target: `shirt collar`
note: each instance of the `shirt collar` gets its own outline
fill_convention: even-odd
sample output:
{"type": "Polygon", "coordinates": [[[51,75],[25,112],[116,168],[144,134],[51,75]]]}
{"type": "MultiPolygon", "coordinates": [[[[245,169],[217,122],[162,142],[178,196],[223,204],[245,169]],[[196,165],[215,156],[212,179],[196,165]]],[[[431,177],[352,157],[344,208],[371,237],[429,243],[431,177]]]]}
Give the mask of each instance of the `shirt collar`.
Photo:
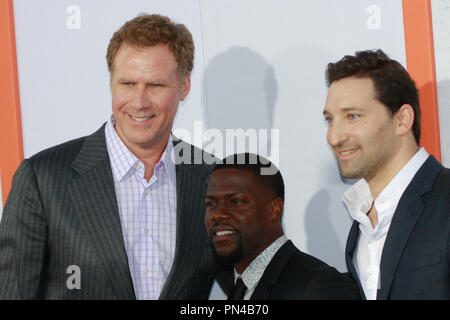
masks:
{"type": "MultiPolygon", "coordinates": [[[[118,135],[114,127],[115,123],[115,120],[112,114],[105,126],[105,136],[108,153],[110,158],[112,171],[114,176],[117,181],[121,181],[128,173],[131,169],[143,164],[125,145],[118,135]]],[[[155,165],[155,173],[162,165],[165,169],[170,181],[175,185],[175,165],[172,158],[173,148],[172,137],[169,135],[169,140],[159,162],[155,165]]]]}
{"type": "Polygon", "coordinates": [[[420,148],[416,153],[388,184],[374,201],[370,191],[369,186],[365,180],[361,179],[345,192],[343,200],[347,207],[352,218],[360,223],[360,229],[370,240],[377,240],[387,234],[393,215],[400,199],[407,187],[410,183],[414,176],[429,156],[424,148],[420,148]],[[367,214],[372,206],[374,204],[378,214],[378,224],[373,228],[367,214]]]}
{"type": "Polygon", "coordinates": [[[417,172],[429,156],[426,150],[422,146],[415,154],[380,193],[377,200],[387,199],[397,205],[402,195],[414,177],[417,172]]]}
{"type": "Polygon", "coordinates": [[[169,135],[169,139],[165,149],[162,155],[159,163],[163,163],[162,164],[165,169],[171,183],[175,185],[176,181],[175,164],[173,160],[173,146],[172,135],[169,135]]]}
{"type": "Polygon", "coordinates": [[[258,283],[264,272],[266,268],[276,253],[281,247],[288,239],[285,235],[282,235],[269,246],[254,259],[247,267],[241,275],[240,275],[234,270],[235,280],[240,276],[249,291],[253,291],[258,283]]]}

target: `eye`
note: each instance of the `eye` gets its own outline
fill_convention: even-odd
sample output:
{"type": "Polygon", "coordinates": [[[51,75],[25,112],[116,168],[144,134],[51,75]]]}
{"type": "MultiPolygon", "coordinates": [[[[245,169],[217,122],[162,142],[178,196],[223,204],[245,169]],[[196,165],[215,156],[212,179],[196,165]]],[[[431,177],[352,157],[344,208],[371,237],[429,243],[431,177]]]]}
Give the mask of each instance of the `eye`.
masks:
{"type": "Polygon", "coordinates": [[[214,202],[212,201],[206,200],[205,203],[206,207],[210,207],[214,206],[214,202]]]}
{"type": "Polygon", "coordinates": [[[241,204],[242,203],[241,199],[239,199],[233,198],[235,199],[231,199],[231,204],[235,206],[237,206],[241,204]]]}
{"type": "Polygon", "coordinates": [[[324,120],[326,124],[330,124],[333,120],[333,118],[329,116],[325,116],[324,119],[324,120]]]}
{"type": "Polygon", "coordinates": [[[357,114],[348,114],[348,115],[347,117],[351,120],[355,120],[359,118],[360,116],[357,114]]]}
{"type": "Polygon", "coordinates": [[[130,81],[125,81],[120,84],[127,86],[132,86],[134,83],[130,81]]]}

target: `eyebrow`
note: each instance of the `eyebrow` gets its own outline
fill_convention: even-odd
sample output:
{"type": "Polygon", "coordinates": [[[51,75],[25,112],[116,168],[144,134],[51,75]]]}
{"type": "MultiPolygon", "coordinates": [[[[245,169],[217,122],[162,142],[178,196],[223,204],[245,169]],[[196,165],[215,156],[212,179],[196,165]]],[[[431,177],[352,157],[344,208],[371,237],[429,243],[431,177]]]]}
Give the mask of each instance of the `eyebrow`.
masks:
{"type": "MultiPolygon", "coordinates": [[[[360,107],[353,106],[351,107],[344,108],[339,110],[339,112],[345,112],[358,111],[362,111],[364,110],[360,107]]],[[[326,110],[324,110],[323,113],[324,117],[326,115],[331,115],[331,113],[326,110]]]]}
{"type": "Polygon", "coordinates": [[[122,78],[117,78],[117,83],[133,82],[134,83],[137,81],[127,77],[120,77],[122,78]]]}
{"type": "Polygon", "coordinates": [[[352,111],[360,111],[364,110],[360,107],[352,106],[353,107],[343,108],[341,111],[347,112],[352,111]]]}
{"type": "MultiPolygon", "coordinates": [[[[163,84],[167,84],[168,82],[167,80],[161,79],[157,78],[159,79],[154,79],[150,81],[147,81],[144,83],[149,84],[158,83],[163,84]]],[[[131,78],[133,77],[121,77],[116,80],[120,83],[121,82],[135,82],[138,81],[131,78]]]]}
{"type": "MultiPolygon", "coordinates": [[[[231,192],[233,193],[229,193],[225,194],[225,197],[229,198],[239,194],[245,194],[242,192],[231,192]]],[[[205,198],[214,199],[215,199],[217,198],[213,195],[206,195],[205,198]]]]}

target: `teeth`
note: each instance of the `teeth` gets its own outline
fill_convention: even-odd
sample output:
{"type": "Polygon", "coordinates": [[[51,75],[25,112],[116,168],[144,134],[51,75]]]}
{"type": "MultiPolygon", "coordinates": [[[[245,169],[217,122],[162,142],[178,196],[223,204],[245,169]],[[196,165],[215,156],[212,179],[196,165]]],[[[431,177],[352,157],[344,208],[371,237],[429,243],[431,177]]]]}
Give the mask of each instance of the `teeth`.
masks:
{"type": "Polygon", "coordinates": [[[232,231],[219,231],[215,234],[218,236],[226,235],[228,234],[232,234],[236,232],[232,231]]]}
{"type": "Polygon", "coordinates": [[[151,116],[145,117],[140,117],[142,118],[136,117],[134,117],[132,116],[133,119],[139,122],[141,122],[147,120],[151,118],[151,116]]]}
{"type": "Polygon", "coordinates": [[[340,154],[345,156],[346,155],[356,152],[358,149],[351,149],[353,150],[345,151],[341,151],[340,154]]]}

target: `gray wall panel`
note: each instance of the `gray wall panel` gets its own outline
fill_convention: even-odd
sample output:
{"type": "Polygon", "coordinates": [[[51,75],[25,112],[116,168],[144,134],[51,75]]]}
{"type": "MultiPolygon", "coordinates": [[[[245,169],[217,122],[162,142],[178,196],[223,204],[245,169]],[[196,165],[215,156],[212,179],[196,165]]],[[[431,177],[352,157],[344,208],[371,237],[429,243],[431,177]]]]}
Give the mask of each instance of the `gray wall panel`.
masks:
{"type": "Polygon", "coordinates": [[[450,168],[450,66],[449,62],[450,52],[450,0],[431,0],[432,10],[433,32],[435,54],[436,75],[438,100],[439,108],[439,118],[441,145],[442,161],[443,165],[450,168]]]}

